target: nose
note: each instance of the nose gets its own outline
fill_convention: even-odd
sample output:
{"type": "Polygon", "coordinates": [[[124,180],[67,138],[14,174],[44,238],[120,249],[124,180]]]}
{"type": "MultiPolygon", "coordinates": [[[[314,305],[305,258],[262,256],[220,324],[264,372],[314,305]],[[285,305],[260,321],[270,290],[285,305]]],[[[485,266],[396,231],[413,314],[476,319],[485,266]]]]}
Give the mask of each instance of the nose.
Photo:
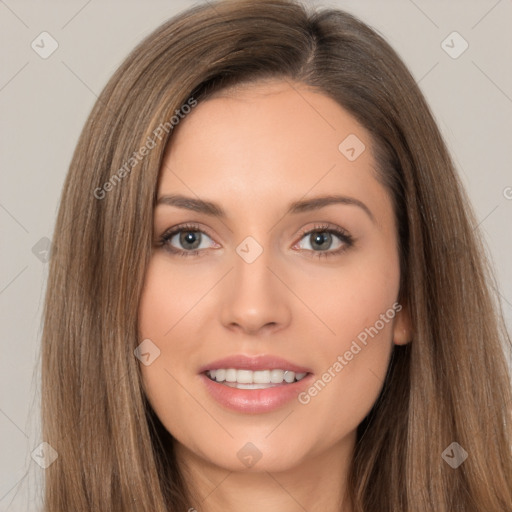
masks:
{"type": "Polygon", "coordinates": [[[290,293],[277,276],[280,272],[275,263],[271,261],[270,254],[265,250],[253,263],[248,263],[235,253],[234,267],[230,277],[225,284],[224,296],[220,313],[222,325],[230,330],[252,335],[273,332],[286,328],[290,323],[292,315],[290,305],[290,293]]]}

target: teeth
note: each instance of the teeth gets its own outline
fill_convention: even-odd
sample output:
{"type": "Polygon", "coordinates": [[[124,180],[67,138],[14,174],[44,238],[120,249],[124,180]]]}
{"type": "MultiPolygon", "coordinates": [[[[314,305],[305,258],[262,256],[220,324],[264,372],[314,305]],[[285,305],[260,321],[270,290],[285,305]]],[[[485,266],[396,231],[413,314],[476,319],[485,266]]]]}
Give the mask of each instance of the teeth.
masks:
{"type": "Polygon", "coordinates": [[[270,382],[275,383],[282,383],[284,378],[284,371],[279,369],[275,369],[270,371],[270,382]]]}
{"type": "Polygon", "coordinates": [[[272,381],[271,380],[271,374],[270,370],[263,370],[259,371],[256,371],[252,372],[252,377],[253,383],[258,384],[267,384],[272,381]]]}
{"type": "Polygon", "coordinates": [[[219,382],[223,382],[227,384],[238,384],[247,386],[236,386],[241,389],[262,389],[267,386],[255,386],[257,385],[280,384],[284,382],[291,383],[299,381],[305,377],[308,373],[296,373],[292,371],[279,369],[250,371],[250,370],[228,368],[230,369],[217,369],[207,371],[207,375],[213,380],[219,382]],[[250,385],[255,385],[254,387],[250,385]]]}
{"type": "Polygon", "coordinates": [[[227,369],[226,371],[225,378],[226,382],[236,382],[237,380],[237,370],[235,369],[227,369]]]}
{"type": "Polygon", "coordinates": [[[285,372],[284,375],[284,379],[287,383],[291,383],[294,382],[295,378],[295,372],[285,372]]]}
{"type": "Polygon", "coordinates": [[[235,371],[236,378],[236,382],[243,384],[249,384],[253,383],[253,372],[249,370],[233,370],[234,373],[235,371]]]}

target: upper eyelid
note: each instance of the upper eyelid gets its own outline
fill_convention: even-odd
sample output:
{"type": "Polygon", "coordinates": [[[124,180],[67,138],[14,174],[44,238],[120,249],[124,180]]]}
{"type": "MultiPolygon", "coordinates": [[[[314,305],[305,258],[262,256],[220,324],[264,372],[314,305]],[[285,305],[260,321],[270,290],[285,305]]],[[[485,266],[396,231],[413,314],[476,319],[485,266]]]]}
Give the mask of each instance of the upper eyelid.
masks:
{"type": "Polygon", "coordinates": [[[212,238],[212,235],[208,231],[208,229],[198,224],[194,223],[185,223],[183,224],[179,224],[170,228],[164,230],[161,236],[165,236],[167,234],[175,234],[182,231],[198,231],[204,233],[212,238]]]}

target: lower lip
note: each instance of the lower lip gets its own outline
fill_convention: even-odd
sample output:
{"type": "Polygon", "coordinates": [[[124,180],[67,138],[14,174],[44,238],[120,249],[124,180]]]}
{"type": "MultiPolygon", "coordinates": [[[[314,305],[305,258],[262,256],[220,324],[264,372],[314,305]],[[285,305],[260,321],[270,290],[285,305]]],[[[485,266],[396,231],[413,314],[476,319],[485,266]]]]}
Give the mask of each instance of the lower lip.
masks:
{"type": "Polygon", "coordinates": [[[204,374],[200,374],[201,378],[210,394],[218,403],[227,408],[239,412],[251,414],[255,414],[269,412],[278,409],[294,399],[309,385],[314,375],[310,374],[299,381],[292,383],[279,385],[265,389],[249,390],[239,389],[230,387],[212,380],[204,374]]]}

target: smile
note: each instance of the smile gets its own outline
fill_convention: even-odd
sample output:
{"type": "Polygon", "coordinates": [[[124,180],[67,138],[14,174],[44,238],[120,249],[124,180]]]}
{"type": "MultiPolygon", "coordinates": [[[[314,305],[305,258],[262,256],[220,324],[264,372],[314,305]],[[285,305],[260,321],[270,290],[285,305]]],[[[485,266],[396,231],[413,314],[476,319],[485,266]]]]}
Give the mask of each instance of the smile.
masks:
{"type": "Polygon", "coordinates": [[[207,371],[206,374],[210,379],[216,382],[221,383],[227,386],[239,389],[264,389],[281,385],[284,383],[289,384],[302,380],[307,374],[307,372],[295,372],[291,370],[275,369],[267,369],[254,371],[245,369],[236,369],[232,368],[224,369],[220,368],[207,371]]]}

